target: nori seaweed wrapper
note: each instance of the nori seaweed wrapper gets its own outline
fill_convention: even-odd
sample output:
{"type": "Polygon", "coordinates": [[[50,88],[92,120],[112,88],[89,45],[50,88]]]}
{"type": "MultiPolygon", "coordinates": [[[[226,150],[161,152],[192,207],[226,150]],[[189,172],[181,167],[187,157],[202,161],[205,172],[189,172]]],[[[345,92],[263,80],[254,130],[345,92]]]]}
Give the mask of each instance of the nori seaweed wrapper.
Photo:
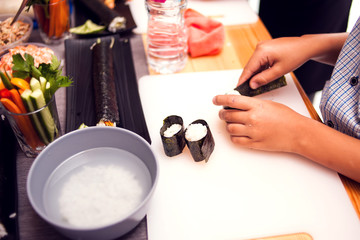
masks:
{"type": "Polygon", "coordinates": [[[185,146],[185,134],[183,124],[183,120],[180,116],[172,115],[167,117],[163,120],[163,125],[160,130],[160,133],[162,141],[165,154],[170,157],[175,156],[181,153],[182,153],[183,150],[185,146]],[[182,126],[180,130],[175,134],[171,137],[166,137],[165,138],[164,133],[169,127],[173,125],[174,124],[179,124],[182,126]]]}
{"type": "Polygon", "coordinates": [[[252,89],[249,84],[251,78],[240,85],[234,89],[234,90],[238,91],[241,95],[247,96],[251,96],[250,97],[265,93],[270,91],[287,85],[287,83],[284,75],[281,77],[271,82],[256,89],[252,89]]]}
{"type": "MultiPolygon", "coordinates": [[[[215,142],[209,127],[206,121],[201,119],[198,119],[189,125],[199,123],[207,127],[207,134],[201,139],[197,141],[188,141],[185,137],[185,141],[187,145],[194,160],[195,161],[197,162],[205,160],[205,162],[207,162],[214,149],[215,145],[215,142]]],[[[185,133],[187,130],[186,128],[185,133]]]]}
{"type": "MultiPolygon", "coordinates": [[[[283,76],[271,82],[256,89],[252,89],[249,84],[251,78],[235,88],[234,90],[238,92],[242,95],[251,97],[265,93],[270,91],[287,85],[287,84],[285,76],[283,76]]],[[[225,106],[222,108],[227,109],[235,109],[228,106],[225,106]]]]}
{"type": "Polygon", "coordinates": [[[95,103],[96,121],[98,122],[102,120],[103,122],[109,121],[119,126],[119,114],[116,95],[115,81],[113,61],[112,45],[112,41],[108,40],[102,40],[94,45],[92,49],[92,75],[94,90],[95,99],[95,103]]]}

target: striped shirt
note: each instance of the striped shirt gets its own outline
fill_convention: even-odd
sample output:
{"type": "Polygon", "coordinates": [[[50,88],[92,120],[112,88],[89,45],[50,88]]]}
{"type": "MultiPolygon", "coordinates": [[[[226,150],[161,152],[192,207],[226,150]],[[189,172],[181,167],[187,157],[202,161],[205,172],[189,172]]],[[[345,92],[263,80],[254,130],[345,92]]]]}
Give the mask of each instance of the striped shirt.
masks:
{"type": "Polygon", "coordinates": [[[359,77],[360,73],[360,17],[349,35],[341,51],[334,69],[330,80],[326,82],[323,90],[320,107],[324,122],[329,126],[343,133],[360,139],[360,81],[359,77]]]}

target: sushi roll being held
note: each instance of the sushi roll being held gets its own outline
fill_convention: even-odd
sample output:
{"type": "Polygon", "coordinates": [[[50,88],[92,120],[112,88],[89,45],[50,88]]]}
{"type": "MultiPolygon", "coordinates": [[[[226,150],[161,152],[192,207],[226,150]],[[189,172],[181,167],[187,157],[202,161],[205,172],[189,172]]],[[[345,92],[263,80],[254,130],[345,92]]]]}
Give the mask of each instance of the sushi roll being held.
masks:
{"type": "Polygon", "coordinates": [[[163,145],[164,151],[167,156],[172,157],[182,153],[183,150],[185,146],[184,129],[183,124],[183,120],[180,116],[173,115],[166,117],[163,121],[163,125],[160,130],[160,133],[163,145]]]}
{"type": "MultiPolygon", "coordinates": [[[[256,89],[252,89],[249,84],[251,78],[246,81],[231,91],[225,94],[230,95],[240,95],[252,97],[258,95],[268,92],[287,85],[286,79],[285,76],[283,76],[271,82],[256,89]]],[[[234,109],[227,106],[222,107],[225,109],[234,109]]]]}
{"type": "Polygon", "coordinates": [[[286,79],[285,76],[283,76],[279,78],[260,87],[256,89],[252,89],[249,84],[250,83],[250,79],[249,79],[240,85],[235,88],[234,90],[238,91],[241,95],[252,97],[258,95],[268,92],[287,85],[286,79]]]}
{"type": "Polygon", "coordinates": [[[215,147],[215,143],[212,134],[208,125],[205,120],[200,119],[193,122],[189,125],[185,131],[185,141],[187,145],[194,160],[197,162],[205,160],[207,162],[215,147]]]}

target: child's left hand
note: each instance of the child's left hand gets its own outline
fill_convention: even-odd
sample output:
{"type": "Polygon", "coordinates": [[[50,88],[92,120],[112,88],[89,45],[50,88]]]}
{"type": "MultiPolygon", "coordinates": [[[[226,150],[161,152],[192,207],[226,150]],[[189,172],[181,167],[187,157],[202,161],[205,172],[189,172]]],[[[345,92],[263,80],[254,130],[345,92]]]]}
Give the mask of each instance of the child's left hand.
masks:
{"type": "Polygon", "coordinates": [[[223,109],[219,111],[219,117],[227,123],[227,127],[226,128],[230,135],[232,142],[246,147],[263,150],[274,151],[293,152],[299,136],[301,133],[301,129],[305,129],[301,125],[307,118],[299,114],[288,107],[282,104],[267,100],[263,100],[250,97],[234,95],[219,95],[214,97],[213,102],[215,105],[224,106],[228,106],[232,108],[240,109],[241,110],[223,109]]]}

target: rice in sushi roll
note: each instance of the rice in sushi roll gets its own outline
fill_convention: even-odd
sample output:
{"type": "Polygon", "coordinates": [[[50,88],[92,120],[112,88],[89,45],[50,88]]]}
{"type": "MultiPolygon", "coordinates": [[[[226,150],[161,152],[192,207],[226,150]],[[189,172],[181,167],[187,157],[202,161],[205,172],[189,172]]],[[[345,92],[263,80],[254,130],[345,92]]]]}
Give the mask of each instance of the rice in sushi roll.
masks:
{"type": "Polygon", "coordinates": [[[163,146],[165,154],[170,157],[175,156],[181,153],[182,153],[183,150],[185,146],[184,129],[183,124],[183,120],[180,116],[173,115],[166,117],[163,121],[163,125],[160,130],[160,134],[162,139],[163,146]]]}
{"type": "Polygon", "coordinates": [[[214,149],[215,143],[212,134],[208,125],[205,120],[200,119],[193,122],[189,125],[185,131],[185,141],[187,145],[194,160],[197,162],[205,160],[207,162],[214,149]]]}

